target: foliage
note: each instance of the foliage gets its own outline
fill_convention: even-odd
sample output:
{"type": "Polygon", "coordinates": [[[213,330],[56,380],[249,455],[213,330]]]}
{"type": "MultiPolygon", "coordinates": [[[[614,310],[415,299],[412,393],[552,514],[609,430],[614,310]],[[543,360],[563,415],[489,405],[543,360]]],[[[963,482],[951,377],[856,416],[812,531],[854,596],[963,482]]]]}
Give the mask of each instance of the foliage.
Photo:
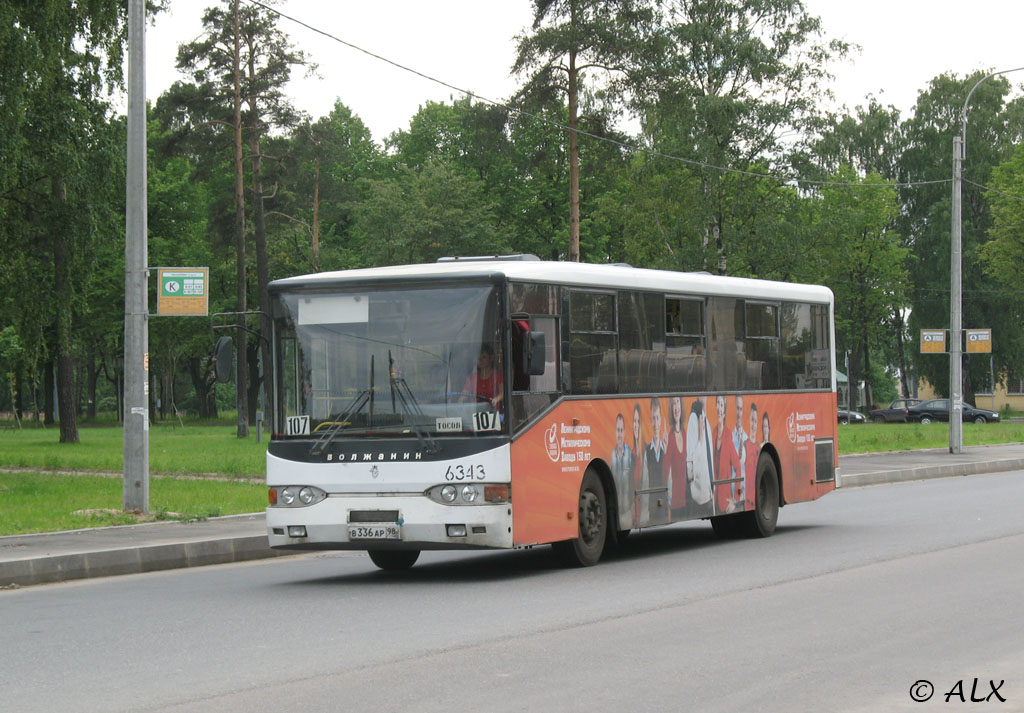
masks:
{"type": "MultiPolygon", "coordinates": [[[[690,242],[701,255],[698,265],[676,263],[679,268],[714,270],[722,274],[737,272],[731,262],[740,262],[739,273],[745,272],[745,247],[760,240],[760,221],[744,220],[750,216],[764,216],[763,211],[749,204],[748,195],[763,194],[768,187],[784,190],[780,183],[767,184],[745,172],[761,168],[780,174],[786,168],[784,137],[792,132],[803,133],[813,127],[817,103],[822,93],[828,62],[846,52],[846,44],[837,41],[817,42],[821,34],[820,22],[809,15],[798,0],[749,0],[745,2],[712,0],[677,0],[665,3],[655,42],[635,74],[635,107],[642,116],[645,136],[657,150],[688,160],[696,183],[688,192],[695,195],[690,242]]],[[[773,208],[785,202],[768,201],[773,208]]],[[[779,217],[767,215],[769,224],[779,217]]]]}
{"type": "MultiPolygon", "coordinates": [[[[267,281],[299,273],[435,259],[440,255],[531,252],[541,256],[827,284],[836,295],[836,350],[850,353],[851,379],[867,379],[876,401],[911,385],[914,372],[947,391],[948,359],[917,354],[916,330],[948,326],[951,153],[966,95],[986,73],[942,74],[929,82],[908,117],[870,97],[852,111],[823,114],[830,62],[847,54],[847,44],[829,39],[799,0],[533,0],[534,24],[516,39],[519,90],[506,107],[467,97],[423,104],[405,127],[379,144],[340,96],[327,117],[309,118],[286,100],[286,81],[295,67],[310,66],[266,9],[240,2],[237,33],[233,0],[222,0],[205,12],[203,37],[180,47],[179,65],[187,74],[156,102],[149,119],[149,264],[210,265],[210,311],[227,312],[264,302],[267,281]]],[[[54,390],[45,383],[57,368],[62,414],[116,405],[123,329],[123,206],[124,119],[115,115],[104,93],[119,81],[126,20],[121,3],[0,3],[0,318],[0,405],[30,412],[54,390]]],[[[996,372],[1003,377],[1024,375],[1024,298],[1015,275],[1023,258],[1024,106],[1004,77],[979,83],[970,100],[964,168],[964,326],[993,328],[996,372]]],[[[236,395],[233,386],[214,386],[209,361],[215,334],[203,319],[167,318],[149,322],[154,418],[175,420],[183,408],[210,419],[236,395]]],[[[966,397],[988,380],[988,358],[968,360],[966,397]]]]}
{"type": "MultiPolygon", "coordinates": [[[[951,218],[948,182],[952,174],[952,137],[962,132],[961,111],[969,92],[988,72],[980,71],[962,78],[947,74],[935,78],[919,96],[914,116],[905,123],[906,147],[901,156],[900,179],[904,181],[936,181],[901,188],[900,232],[907,236],[914,258],[910,265],[911,299],[910,331],[915,335],[922,328],[948,328],[950,316],[950,242],[951,218]]],[[[1020,367],[1019,350],[1015,350],[1021,322],[1013,294],[992,290],[980,257],[992,223],[990,199],[985,190],[994,166],[1006,160],[1023,135],[1019,102],[1005,102],[1010,86],[1006,78],[998,77],[979,83],[972,96],[968,121],[962,204],[962,323],[965,328],[992,327],[994,334],[1007,337],[994,339],[994,356],[999,372],[1020,367]]],[[[914,353],[917,370],[942,393],[949,393],[949,361],[914,353]]],[[[965,359],[964,399],[970,402],[976,389],[988,383],[988,359],[965,359]]]]}

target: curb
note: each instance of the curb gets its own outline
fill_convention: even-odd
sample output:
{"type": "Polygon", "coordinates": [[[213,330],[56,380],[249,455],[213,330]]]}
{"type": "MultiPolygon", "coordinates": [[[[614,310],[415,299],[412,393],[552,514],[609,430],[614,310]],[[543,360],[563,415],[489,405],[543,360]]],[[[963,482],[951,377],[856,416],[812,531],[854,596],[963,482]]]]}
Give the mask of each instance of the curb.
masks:
{"type": "Polygon", "coordinates": [[[1024,458],[1014,458],[1001,460],[938,465],[846,475],[840,474],[839,488],[861,487],[891,483],[999,472],[1024,469],[1024,458]]]}
{"type": "Polygon", "coordinates": [[[190,567],[241,562],[288,555],[269,548],[266,535],[257,535],[154,545],[36,557],[0,562],[0,588],[28,586],[90,578],[142,573],[190,567]]]}

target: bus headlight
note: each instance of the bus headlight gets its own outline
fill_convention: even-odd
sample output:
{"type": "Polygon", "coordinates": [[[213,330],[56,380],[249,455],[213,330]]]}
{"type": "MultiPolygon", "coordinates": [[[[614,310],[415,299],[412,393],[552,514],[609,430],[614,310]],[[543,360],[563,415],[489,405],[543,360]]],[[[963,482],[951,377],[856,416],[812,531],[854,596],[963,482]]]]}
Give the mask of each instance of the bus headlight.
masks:
{"type": "Polygon", "coordinates": [[[268,493],[268,502],[271,507],[303,507],[317,504],[327,497],[326,492],[314,486],[290,486],[270,487],[268,493]]]}
{"type": "Polygon", "coordinates": [[[508,503],[510,499],[510,486],[506,484],[492,484],[476,483],[456,486],[452,484],[437,485],[425,491],[425,495],[433,501],[445,505],[463,506],[468,505],[481,506],[508,503]]]}

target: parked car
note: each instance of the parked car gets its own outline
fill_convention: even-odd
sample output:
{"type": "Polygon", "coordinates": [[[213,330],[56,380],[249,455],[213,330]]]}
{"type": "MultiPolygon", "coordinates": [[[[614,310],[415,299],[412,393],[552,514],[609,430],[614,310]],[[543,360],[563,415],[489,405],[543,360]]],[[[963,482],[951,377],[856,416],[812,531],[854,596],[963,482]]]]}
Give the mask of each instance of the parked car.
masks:
{"type": "MultiPolygon", "coordinates": [[[[941,399],[934,399],[917,404],[908,409],[908,421],[914,421],[926,424],[935,421],[949,422],[949,399],[943,398],[941,399]]],[[[971,421],[976,423],[997,422],[1001,420],[999,412],[983,409],[979,409],[970,404],[964,403],[962,413],[962,421],[971,421]]]]}
{"type": "Polygon", "coordinates": [[[921,399],[911,398],[901,398],[891,402],[888,407],[877,409],[870,411],[869,416],[872,422],[878,423],[893,422],[906,422],[908,419],[908,411],[909,407],[921,403],[921,399]]]}
{"type": "Polygon", "coordinates": [[[866,423],[866,417],[862,414],[858,412],[841,409],[839,409],[837,413],[838,421],[839,424],[845,424],[866,423]]]}

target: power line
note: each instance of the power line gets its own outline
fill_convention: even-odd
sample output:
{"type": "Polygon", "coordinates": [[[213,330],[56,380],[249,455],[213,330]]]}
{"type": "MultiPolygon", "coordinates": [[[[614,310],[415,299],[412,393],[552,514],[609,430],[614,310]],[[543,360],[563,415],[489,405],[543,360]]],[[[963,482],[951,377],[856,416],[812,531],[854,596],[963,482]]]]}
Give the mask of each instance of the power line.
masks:
{"type": "MultiPolygon", "coordinates": [[[[683,158],[645,147],[632,145],[612,138],[577,129],[576,134],[614,145],[633,153],[642,153],[652,157],[665,159],[703,168],[752,177],[769,179],[784,183],[793,183],[817,186],[838,186],[859,188],[888,186],[893,187],[910,187],[922,185],[950,183],[952,179],[900,182],[864,183],[821,180],[771,174],[720,166],[697,160],[683,158]]],[[[574,131],[570,127],[540,115],[480,95],[419,71],[342,39],[330,33],[287,14],[258,0],[246,0],[251,4],[262,8],[280,17],[372,58],[457,92],[465,96],[506,110],[512,114],[527,117],[564,131],[574,131]]]]}
{"type": "Polygon", "coordinates": [[[963,182],[971,185],[983,190],[996,193],[1005,197],[1024,202],[1024,197],[1019,196],[1001,191],[997,189],[977,183],[967,179],[962,179],[963,182]]]}

